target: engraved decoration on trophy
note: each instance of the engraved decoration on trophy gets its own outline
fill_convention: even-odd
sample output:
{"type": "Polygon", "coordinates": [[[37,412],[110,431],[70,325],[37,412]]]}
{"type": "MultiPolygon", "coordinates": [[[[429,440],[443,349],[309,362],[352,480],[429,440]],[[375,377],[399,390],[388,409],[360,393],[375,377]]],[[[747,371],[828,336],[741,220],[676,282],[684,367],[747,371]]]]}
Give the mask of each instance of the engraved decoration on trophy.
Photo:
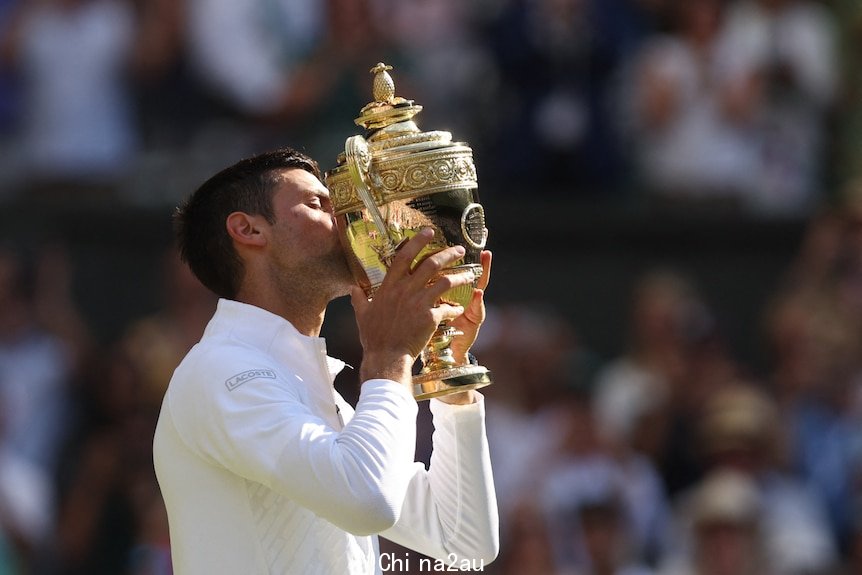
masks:
{"type": "MultiPolygon", "coordinates": [[[[471,148],[465,143],[452,141],[452,135],[445,131],[422,132],[412,118],[423,109],[420,105],[395,95],[395,86],[387,65],[379,63],[372,68],[374,101],[363,107],[355,123],[365,129],[365,134],[346,139],[344,153],[338,155],[336,167],[326,174],[326,184],[330,191],[341,241],[354,277],[370,298],[382,281],[399,246],[426,226],[434,229],[434,239],[417,257],[416,263],[434,252],[456,245],[465,247],[465,255],[442,274],[472,270],[478,280],[483,272],[479,257],[487,239],[484,210],[478,199],[477,178],[471,148]]],[[[457,331],[445,322],[439,326],[421,355],[423,367],[413,378],[414,397],[423,399],[485,386],[491,383],[488,370],[484,366],[458,363],[449,346],[457,331]]],[[[440,300],[467,307],[476,283],[448,290],[440,300]]]]}

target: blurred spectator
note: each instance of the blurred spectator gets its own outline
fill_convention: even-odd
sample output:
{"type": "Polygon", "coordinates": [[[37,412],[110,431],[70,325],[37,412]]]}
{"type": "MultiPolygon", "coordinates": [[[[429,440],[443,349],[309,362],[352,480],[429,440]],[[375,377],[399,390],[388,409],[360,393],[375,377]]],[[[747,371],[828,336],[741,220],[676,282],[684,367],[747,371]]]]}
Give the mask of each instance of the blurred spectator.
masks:
{"type": "Polygon", "coordinates": [[[548,471],[541,486],[542,502],[550,520],[554,553],[559,566],[577,573],[641,573],[638,565],[644,562],[655,562],[665,553],[670,517],[663,487],[657,473],[647,458],[628,453],[616,457],[607,452],[597,432],[589,404],[584,398],[572,397],[566,403],[567,424],[562,446],[554,464],[548,471]]]}
{"type": "Polygon", "coordinates": [[[0,417],[4,445],[47,472],[53,471],[64,420],[67,381],[71,367],[69,349],[62,340],[45,330],[38,320],[37,312],[43,292],[39,290],[36,262],[26,261],[23,253],[5,247],[0,250],[0,398],[0,417]]]}
{"type": "Polygon", "coordinates": [[[770,575],[774,573],[766,559],[761,530],[761,501],[755,482],[743,474],[732,471],[717,471],[707,476],[681,505],[681,517],[693,539],[690,555],[680,558],[660,570],[661,575],[770,575]]]}
{"type": "MultiPolygon", "coordinates": [[[[34,568],[54,523],[53,477],[56,472],[60,446],[72,415],[68,401],[68,385],[73,367],[72,347],[46,329],[39,321],[39,309],[46,301],[45,276],[40,277],[38,262],[11,248],[3,247],[0,251],[0,536],[13,546],[25,568],[34,568]]],[[[53,287],[63,288],[62,282],[53,287]]]]}
{"type": "Polygon", "coordinates": [[[815,573],[826,573],[837,565],[838,557],[825,509],[816,494],[792,476],[780,470],[780,429],[777,408],[770,398],[751,385],[733,383],[714,394],[705,405],[700,421],[699,436],[702,453],[711,471],[730,470],[742,473],[757,485],[762,509],[761,526],[767,564],[777,575],[793,575],[815,573]]]}
{"type": "Polygon", "coordinates": [[[651,430],[639,425],[639,419],[653,413],[660,414],[665,412],[673,388],[677,386],[685,368],[686,325],[695,309],[696,296],[693,288],[685,278],[673,272],[658,270],[646,274],[638,280],[632,295],[628,348],[625,354],[604,366],[597,376],[595,406],[597,418],[605,436],[624,442],[631,441],[636,448],[656,457],[658,446],[663,443],[661,417],[654,421],[651,430]],[[637,431],[652,432],[659,435],[647,444],[644,440],[648,438],[637,431]]]}
{"type": "Polygon", "coordinates": [[[776,295],[767,310],[766,319],[767,334],[772,363],[770,380],[789,439],[788,456],[792,467],[815,488],[826,504],[835,537],[844,550],[850,545],[856,521],[856,508],[847,501],[859,501],[859,481],[862,476],[862,412],[859,408],[862,362],[859,358],[862,347],[862,288],[862,270],[855,211],[851,201],[842,210],[827,213],[812,221],[801,250],[788,275],[786,287],[776,295]]]}
{"type": "Polygon", "coordinates": [[[614,96],[615,76],[640,38],[636,9],[632,3],[613,0],[515,0],[504,4],[498,15],[487,25],[487,36],[498,65],[499,88],[496,94],[496,125],[488,127],[495,132],[491,155],[495,160],[493,175],[503,182],[515,180],[516,185],[544,186],[547,191],[595,195],[611,192],[618,182],[621,151],[614,118],[617,113],[614,96]]]}
{"type": "Polygon", "coordinates": [[[328,86],[323,70],[316,70],[310,59],[325,33],[325,3],[312,0],[288,0],[237,2],[230,0],[186,0],[188,8],[188,33],[191,64],[195,72],[225,108],[250,116],[286,114],[301,114],[310,107],[328,86]]]}
{"type": "Polygon", "coordinates": [[[802,243],[791,264],[786,276],[787,289],[801,293],[824,294],[834,289],[835,276],[848,258],[845,219],[839,210],[824,209],[810,219],[806,227],[802,243]]]}
{"type": "Polygon", "coordinates": [[[57,574],[128,573],[132,575],[167,575],[171,572],[167,518],[153,469],[151,447],[156,418],[167,383],[180,358],[199,338],[215,306],[215,297],[196,280],[171,247],[163,253],[162,266],[163,305],[156,313],[132,323],[120,340],[92,355],[81,377],[76,398],[81,415],[68,443],[61,475],[59,517],[54,563],[57,574]]]}
{"type": "MultiPolygon", "coordinates": [[[[268,147],[293,142],[326,166],[334,163],[346,137],[357,132],[349,121],[371,98],[371,66],[382,59],[397,66],[398,62],[375,18],[371,0],[329,0],[325,1],[259,0],[243,3],[226,0],[189,0],[190,64],[210,94],[213,117],[230,125],[232,130],[249,138],[248,148],[268,147]]],[[[226,146],[224,133],[215,133],[213,145],[226,146]]],[[[399,94],[409,94],[399,77],[395,75],[399,94]]]]}
{"type": "Polygon", "coordinates": [[[500,556],[490,568],[503,575],[521,575],[525,573],[541,573],[545,575],[566,575],[555,564],[549,528],[544,513],[532,502],[523,501],[511,513],[511,521],[506,530],[501,533],[502,540],[506,542],[501,548],[500,556]]]}
{"type": "Polygon", "coordinates": [[[156,313],[141,319],[129,326],[121,341],[121,346],[130,363],[141,386],[141,402],[152,411],[152,415],[157,415],[165,390],[174,370],[191,347],[198,342],[215,309],[216,297],[196,279],[187,266],[180,259],[175,249],[171,247],[163,254],[162,265],[163,305],[156,313]]]}
{"type": "Polygon", "coordinates": [[[48,543],[54,521],[54,499],[52,478],[46,471],[5,446],[0,446],[0,573],[18,574],[34,568],[40,563],[38,559],[39,555],[48,543]]]}
{"type": "Polygon", "coordinates": [[[110,574],[131,572],[140,567],[164,563],[158,558],[166,553],[167,521],[158,492],[151,456],[155,419],[144,401],[145,392],[128,358],[116,349],[108,349],[95,356],[82,375],[78,398],[82,416],[70,438],[62,474],[54,569],[57,574],[110,574]]]}
{"type": "Polygon", "coordinates": [[[831,15],[821,4],[808,0],[740,0],[731,6],[724,43],[726,64],[733,76],[755,76],[763,89],[757,120],[760,141],[758,178],[753,207],[767,214],[797,213],[811,208],[822,194],[823,166],[826,150],[825,131],[827,115],[837,92],[838,70],[836,54],[837,40],[836,29],[831,15]]]}
{"type": "MultiPolygon", "coordinates": [[[[344,152],[344,140],[357,132],[356,126],[344,118],[356,118],[361,107],[373,100],[371,88],[373,77],[369,69],[377,62],[383,61],[396,67],[394,74],[397,94],[423,103],[423,94],[415,94],[405,79],[401,81],[400,66],[403,57],[393,47],[384,31],[388,24],[388,19],[375,17],[373,0],[327,0],[325,4],[325,25],[319,46],[312,60],[314,67],[314,82],[322,84],[313,104],[302,116],[288,122],[281,132],[273,134],[276,143],[284,141],[284,130],[325,166],[333,166],[338,153],[344,152]]],[[[439,129],[439,126],[428,126],[421,117],[417,119],[426,130],[439,129]]]]}
{"type": "Polygon", "coordinates": [[[47,0],[40,2],[23,2],[7,36],[3,52],[6,61],[14,65],[21,77],[25,96],[21,130],[21,159],[25,178],[42,190],[56,194],[69,185],[81,192],[80,186],[112,186],[126,169],[137,146],[137,137],[131,105],[128,74],[136,37],[136,17],[131,3],[120,0],[47,0]]]}
{"type": "Polygon", "coordinates": [[[100,358],[94,357],[82,380],[78,397],[84,414],[68,447],[63,478],[57,554],[58,573],[129,573],[133,575],[168,575],[171,571],[167,518],[152,466],[151,440],[159,407],[170,375],[184,353],[198,341],[215,305],[215,296],[199,283],[180,260],[175,250],[171,248],[163,254],[163,307],[156,313],[131,324],[117,345],[103,352],[100,358]]]}
{"type": "Polygon", "coordinates": [[[201,128],[206,112],[198,86],[190,74],[186,45],[187,13],[186,0],[132,0],[136,11],[137,27],[134,50],[131,56],[130,72],[134,90],[137,125],[140,135],[142,151],[155,153],[174,147],[185,146],[201,128]]]}
{"type": "Polygon", "coordinates": [[[674,198],[727,203],[737,206],[756,190],[758,149],[754,122],[758,99],[757,86],[749,71],[729,69],[722,53],[722,27],[724,20],[724,3],[720,0],[693,0],[676,3],[676,30],[672,35],[650,39],[643,46],[635,64],[632,102],[635,155],[649,191],[674,198]]]}
{"type": "Polygon", "coordinates": [[[143,482],[135,500],[135,510],[137,518],[135,543],[131,551],[130,566],[128,571],[130,575],[172,575],[173,571],[172,565],[167,515],[159,488],[150,480],[143,482]]]}
{"type": "Polygon", "coordinates": [[[490,108],[494,106],[494,99],[499,93],[499,81],[492,55],[478,32],[478,24],[494,9],[486,5],[449,0],[402,2],[395,0],[376,0],[372,2],[381,33],[390,40],[405,65],[397,70],[399,78],[409,83],[412,93],[404,96],[416,100],[425,107],[420,120],[425,129],[443,129],[452,131],[459,140],[466,139],[475,148],[485,135],[483,129],[490,108]]]}
{"type": "Polygon", "coordinates": [[[636,284],[632,299],[628,352],[604,366],[597,376],[594,402],[597,420],[604,438],[621,450],[652,457],[660,467],[667,488],[672,495],[691,484],[700,473],[700,465],[694,456],[691,438],[697,411],[711,389],[736,368],[723,348],[713,317],[690,281],[678,272],[658,269],[644,274],[636,284]]]}
{"type": "Polygon", "coordinates": [[[489,307],[486,323],[473,350],[493,373],[494,385],[486,389],[487,431],[500,509],[501,530],[506,531],[510,515],[525,501],[533,500],[564,438],[566,420],[558,401],[569,384],[577,347],[573,328],[562,319],[536,306],[521,304],[501,308],[489,307]]]}
{"type": "Polygon", "coordinates": [[[620,504],[615,498],[582,503],[576,512],[576,519],[580,527],[580,533],[585,554],[589,559],[590,568],[582,572],[586,575],[648,575],[652,571],[634,562],[625,550],[626,540],[625,516],[620,504]]]}

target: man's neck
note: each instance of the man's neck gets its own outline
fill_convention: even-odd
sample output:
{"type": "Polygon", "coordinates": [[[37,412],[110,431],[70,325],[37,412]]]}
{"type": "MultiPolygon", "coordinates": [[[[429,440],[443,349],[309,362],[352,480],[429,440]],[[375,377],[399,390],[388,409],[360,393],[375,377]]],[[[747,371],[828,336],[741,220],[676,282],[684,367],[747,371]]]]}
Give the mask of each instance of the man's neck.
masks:
{"type": "Polygon", "coordinates": [[[287,297],[270,291],[266,292],[261,292],[254,290],[240,290],[236,298],[237,300],[266,310],[283,318],[291,323],[301,334],[312,337],[319,336],[324,318],[328,299],[321,298],[319,294],[303,294],[297,293],[287,297]]]}

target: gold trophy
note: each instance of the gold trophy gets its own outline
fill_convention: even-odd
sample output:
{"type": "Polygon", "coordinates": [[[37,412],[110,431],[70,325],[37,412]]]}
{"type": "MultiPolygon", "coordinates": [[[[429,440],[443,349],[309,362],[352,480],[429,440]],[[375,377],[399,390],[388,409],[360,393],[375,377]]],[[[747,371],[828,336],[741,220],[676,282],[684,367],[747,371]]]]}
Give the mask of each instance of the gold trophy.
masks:
{"type": "MultiPolygon", "coordinates": [[[[478,201],[476,172],[470,147],[464,143],[452,141],[451,133],[443,131],[421,132],[412,119],[423,107],[395,95],[394,83],[388,72],[392,67],[379,63],[372,68],[374,101],[363,107],[355,123],[365,129],[365,134],[346,139],[344,153],[338,155],[336,167],[326,174],[325,182],[330,191],[340,238],[354,277],[370,298],[379,287],[399,246],[423,228],[434,228],[435,238],[417,257],[416,262],[433,253],[451,246],[462,245],[466,255],[441,274],[472,270],[478,280],[483,272],[479,257],[487,239],[483,206],[478,201]]],[[[440,324],[420,356],[423,366],[420,373],[413,376],[414,394],[417,400],[478,388],[490,384],[489,372],[484,366],[457,362],[449,346],[457,331],[445,322],[440,324]]],[[[471,300],[474,283],[447,291],[441,301],[467,306],[471,300]]]]}

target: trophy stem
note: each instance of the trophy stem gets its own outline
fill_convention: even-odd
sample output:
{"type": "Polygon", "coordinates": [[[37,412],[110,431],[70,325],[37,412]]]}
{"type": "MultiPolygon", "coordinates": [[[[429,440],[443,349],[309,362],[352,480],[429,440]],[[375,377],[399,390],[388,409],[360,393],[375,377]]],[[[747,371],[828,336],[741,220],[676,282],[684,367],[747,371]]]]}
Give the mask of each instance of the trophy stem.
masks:
{"type": "Polygon", "coordinates": [[[422,374],[458,366],[450,346],[453,337],[462,333],[448,325],[447,322],[442,322],[437,328],[428,344],[423,350],[420,355],[423,365],[422,374]]]}
{"type": "Polygon", "coordinates": [[[421,400],[483,387],[491,383],[488,370],[483,366],[468,364],[459,364],[450,347],[453,337],[462,333],[444,322],[439,325],[428,344],[422,351],[420,355],[423,367],[419,374],[413,377],[414,395],[417,400],[421,400]]]}

